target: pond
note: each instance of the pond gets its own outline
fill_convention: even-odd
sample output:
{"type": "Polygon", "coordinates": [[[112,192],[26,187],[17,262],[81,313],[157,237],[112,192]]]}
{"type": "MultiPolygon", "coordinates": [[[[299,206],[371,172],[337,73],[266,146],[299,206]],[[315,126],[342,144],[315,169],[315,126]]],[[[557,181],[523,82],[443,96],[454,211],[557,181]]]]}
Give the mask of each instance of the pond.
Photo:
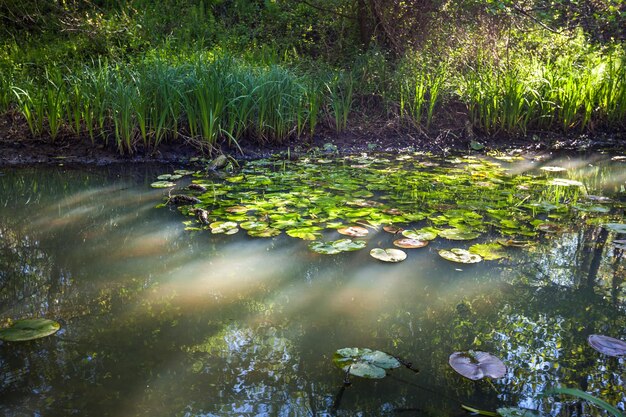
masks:
{"type": "Polygon", "coordinates": [[[599,353],[586,342],[593,333],[626,340],[626,235],[623,224],[626,205],[626,158],[602,154],[511,157],[503,155],[437,158],[413,153],[333,156],[321,155],[297,159],[277,158],[250,162],[230,171],[189,173],[176,166],[47,167],[0,170],[0,305],[2,328],[21,318],[44,317],[59,321],[61,329],[52,336],[27,342],[0,342],[0,414],[8,416],[455,416],[466,415],[461,405],[492,411],[502,407],[530,408],[550,416],[605,416],[605,410],[571,395],[541,395],[552,387],[578,388],[623,410],[626,405],[626,359],[599,353]],[[336,351],[343,348],[366,348],[383,351],[413,365],[385,372],[380,380],[349,376],[332,362],[336,351]],[[473,381],[459,375],[447,364],[452,352],[488,351],[506,364],[505,377],[473,381]],[[400,249],[407,257],[397,264],[373,258],[374,249],[400,249]],[[392,242],[407,238],[419,248],[399,248],[392,242]],[[151,188],[156,181],[172,181],[170,188],[151,188]],[[198,200],[178,201],[170,197],[181,193],[198,200]]]}

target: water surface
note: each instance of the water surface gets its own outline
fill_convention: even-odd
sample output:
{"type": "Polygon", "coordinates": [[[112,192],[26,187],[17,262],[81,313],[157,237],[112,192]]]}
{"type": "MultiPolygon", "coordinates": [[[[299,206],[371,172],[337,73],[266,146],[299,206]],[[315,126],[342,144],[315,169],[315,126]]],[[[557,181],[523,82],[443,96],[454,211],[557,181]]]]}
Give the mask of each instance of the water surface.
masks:
{"type": "MultiPolygon", "coordinates": [[[[528,237],[538,245],[517,251],[510,259],[469,265],[456,264],[438,257],[437,250],[460,245],[440,238],[423,249],[408,250],[408,260],[390,266],[369,257],[370,247],[390,247],[394,236],[379,230],[368,235],[368,249],[326,257],[309,251],[306,241],[282,235],[270,239],[252,238],[241,232],[231,236],[185,230],[185,217],[174,208],[156,208],[168,192],[149,188],[156,176],[180,167],[129,166],[98,168],[32,168],[3,170],[0,179],[0,316],[3,323],[26,317],[47,317],[61,321],[63,329],[52,337],[25,343],[0,343],[0,413],[9,416],[325,416],[462,416],[461,403],[492,411],[505,405],[539,409],[552,416],[606,415],[572,398],[541,399],[538,395],[550,385],[581,388],[623,409],[626,403],[626,361],[601,355],[586,344],[587,336],[596,333],[626,339],[625,261],[618,241],[626,237],[607,230],[593,212],[578,215],[558,233],[528,237]],[[398,369],[379,381],[352,378],[352,385],[342,390],[344,373],[332,364],[333,352],[342,347],[366,347],[385,351],[413,362],[420,372],[398,369]],[[451,352],[471,349],[489,351],[503,359],[509,369],[505,378],[489,383],[465,380],[446,365],[451,352]]],[[[624,219],[626,164],[604,154],[584,158],[565,156],[544,160],[500,161],[508,175],[546,175],[539,166],[560,166],[569,169],[563,176],[583,182],[586,195],[610,197],[608,217],[624,219]]],[[[489,232],[477,240],[488,241],[489,232]]]]}

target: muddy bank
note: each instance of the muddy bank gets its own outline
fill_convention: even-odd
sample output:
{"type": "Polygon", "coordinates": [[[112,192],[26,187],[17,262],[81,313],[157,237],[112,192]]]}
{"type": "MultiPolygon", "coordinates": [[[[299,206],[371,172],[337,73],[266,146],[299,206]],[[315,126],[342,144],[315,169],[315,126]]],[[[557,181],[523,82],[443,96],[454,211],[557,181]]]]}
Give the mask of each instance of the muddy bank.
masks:
{"type": "Polygon", "coordinates": [[[23,126],[16,125],[14,119],[6,115],[0,121],[0,166],[12,166],[42,164],[84,164],[101,165],[118,163],[167,162],[183,163],[195,158],[207,157],[219,153],[227,153],[242,159],[254,159],[282,152],[288,152],[293,155],[315,152],[344,153],[411,150],[441,154],[469,151],[475,151],[476,147],[485,146],[480,152],[495,150],[506,152],[514,150],[532,153],[565,150],[583,151],[602,150],[617,152],[626,152],[626,133],[570,136],[554,134],[535,134],[520,138],[502,137],[483,137],[462,131],[444,131],[426,134],[399,131],[393,128],[381,128],[374,131],[357,128],[339,133],[332,130],[322,130],[312,138],[288,141],[280,144],[261,144],[244,140],[239,143],[239,148],[223,143],[214,150],[202,149],[190,142],[178,141],[163,142],[157,149],[147,149],[139,142],[133,154],[120,154],[112,141],[106,142],[100,138],[93,142],[88,138],[77,139],[71,135],[61,136],[53,141],[47,137],[33,138],[23,126]]]}

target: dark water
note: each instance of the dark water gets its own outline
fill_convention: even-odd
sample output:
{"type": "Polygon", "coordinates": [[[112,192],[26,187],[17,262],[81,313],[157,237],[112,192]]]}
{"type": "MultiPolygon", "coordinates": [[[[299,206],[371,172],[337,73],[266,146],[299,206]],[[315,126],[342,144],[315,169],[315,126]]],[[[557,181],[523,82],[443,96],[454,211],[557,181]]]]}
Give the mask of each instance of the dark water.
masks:
{"type": "MultiPolygon", "coordinates": [[[[8,169],[0,170],[0,316],[2,322],[28,317],[48,317],[60,321],[63,329],[52,337],[24,343],[0,343],[0,414],[8,416],[464,416],[460,403],[491,411],[504,406],[529,407],[554,416],[608,415],[572,397],[539,397],[546,388],[558,386],[582,389],[624,410],[626,403],[626,361],[594,352],[585,341],[594,332],[626,340],[626,262],[617,240],[626,238],[591,222],[571,223],[563,233],[537,238],[539,244],[505,261],[463,265],[442,260],[436,252],[447,243],[438,241],[412,252],[404,263],[389,265],[373,261],[366,250],[330,256],[317,255],[307,249],[307,242],[285,236],[267,239],[184,231],[181,214],[171,208],[154,208],[168,191],[150,189],[150,182],[173,167],[128,167],[8,169]],[[352,385],[342,390],[344,374],[332,364],[333,352],[342,347],[366,347],[392,353],[412,362],[421,372],[398,369],[380,381],[352,378],[352,385]],[[469,349],[489,351],[503,359],[508,368],[507,377],[487,383],[465,380],[447,366],[450,353],[469,349]]],[[[612,213],[624,216],[626,163],[600,154],[586,159],[566,157],[549,162],[569,168],[569,175],[584,183],[590,194],[613,198],[612,213]]],[[[372,246],[389,246],[393,237],[381,231],[369,237],[372,246]]],[[[537,161],[511,162],[510,173],[528,173],[537,161]]]]}

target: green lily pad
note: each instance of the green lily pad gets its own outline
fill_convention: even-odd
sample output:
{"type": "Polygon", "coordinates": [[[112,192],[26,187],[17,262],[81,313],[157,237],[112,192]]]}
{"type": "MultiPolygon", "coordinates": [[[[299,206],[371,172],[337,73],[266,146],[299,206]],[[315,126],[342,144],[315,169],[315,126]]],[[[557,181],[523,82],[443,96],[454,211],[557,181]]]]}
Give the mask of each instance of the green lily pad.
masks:
{"type": "Polygon", "coordinates": [[[368,242],[360,240],[345,239],[341,239],[336,241],[326,242],[317,241],[309,243],[309,249],[316,253],[323,254],[337,254],[342,252],[346,252],[359,250],[365,248],[368,242]]]}
{"type": "Polygon", "coordinates": [[[388,370],[394,369],[400,367],[401,363],[397,359],[390,355],[383,352],[364,348],[344,348],[336,351],[333,357],[333,363],[345,372],[355,376],[372,379],[381,379],[385,377],[388,370]]]}
{"type": "Polygon", "coordinates": [[[503,246],[510,247],[517,247],[519,248],[532,246],[533,242],[529,241],[515,240],[511,239],[507,239],[501,238],[503,239],[497,239],[497,243],[503,246]]]}
{"type": "Polygon", "coordinates": [[[322,236],[319,232],[322,229],[319,227],[307,227],[305,228],[298,228],[287,230],[286,232],[289,236],[305,240],[315,240],[322,236]]]}
{"type": "Polygon", "coordinates": [[[265,238],[270,237],[274,237],[280,235],[282,232],[278,229],[267,227],[267,228],[260,230],[248,230],[247,234],[253,237],[261,237],[265,238]]]}
{"type": "Polygon", "coordinates": [[[244,222],[239,225],[242,229],[249,231],[261,231],[266,229],[270,226],[268,224],[264,222],[254,221],[247,221],[249,222],[244,222]]]}
{"type": "Polygon", "coordinates": [[[457,372],[468,379],[477,380],[487,377],[492,378],[501,378],[505,376],[506,372],[506,367],[500,359],[489,353],[480,351],[470,351],[468,352],[456,352],[449,356],[449,365],[457,372]]]}
{"type": "Polygon", "coordinates": [[[429,242],[428,240],[419,240],[408,238],[401,238],[403,239],[398,239],[394,241],[393,242],[394,246],[401,247],[399,248],[410,249],[421,248],[426,246],[430,243],[429,242]]]}
{"type": "Polygon", "coordinates": [[[169,188],[175,186],[176,184],[172,182],[168,181],[155,181],[157,182],[153,182],[151,185],[152,188],[169,188]]]}
{"type": "Polygon", "coordinates": [[[219,234],[223,233],[229,235],[234,234],[238,232],[238,224],[235,222],[230,222],[218,221],[210,224],[211,232],[214,234],[219,234]]]}
{"type": "Polygon", "coordinates": [[[496,260],[508,257],[508,255],[503,248],[503,246],[498,243],[490,243],[488,244],[477,244],[473,245],[469,248],[469,252],[481,256],[485,260],[496,260]]]}
{"type": "Polygon", "coordinates": [[[439,236],[451,240],[472,240],[478,238],[480,235],[480,233],[468,230],[456,228],[446,229],[439,231],[439,236]]]}
{"type": "Polygon", "coordinates": [[[507,407],[505,408],[498,408],[497,413],[502,417],[540,417],[539,413],[533,410],[525,409],[514,407],[507,407]]]}
{"type": "Polygon", "coordinates": [[[58,322],[48,319],[38,318],[36,319],[29,319],[19,320],[13,323],[10,327],[0,330],[0,340],[10,342],[27,341],[42,338],[56,333],[60,329],[60,325],[58,322]]]}
{"type": "Polygon", "coordinates": [[[603,227],[608,230],[619,234],[626,234],[626,224],[614,223],[607,223],[609,224],[604,224],[603,227]]]}
{"type": "Polygon", "coordinates": [[[459,263],[468,264],[477,263],[482,261],[482,257],[479,255],[471,253],[463,249],[455,248],[448,250],[442,250],[444,249],[438,251],[439,255],[443,258],[450,261],[459,263]]]}
{"type": "Polygon", "coordinates": [[[365,228],[360,226],[349,226],[351,227],[346,227],[338,229],[337,232],[343,235],[345,235],[353,237],[363,237],[367,235],[368,235],[369,231],[365,228]]]}
{"type": "Polygon", "coordinates": [[[186,170],[176,170],[173,172],[177,175],[184,176],[186,176],[194,174],[194,171],[186,170]]]}
{"type": "Polygon", "coordinates": [[[437,237],[438,233],[430,228],[422,228],[424,229],[412,230],[405,230],[401,232],[403,236],[413,239],[418,240],[429,240],[427,241],[433,240],[437,237]]]}
{"type": "Polygon", "coordinates": [[[376,259],[384,262],[397,263],[405,260],[407,256],[405,252],[400,250],[391,248],[391,249],[374,248],[370,252],[371,256],[376,259]]]}

